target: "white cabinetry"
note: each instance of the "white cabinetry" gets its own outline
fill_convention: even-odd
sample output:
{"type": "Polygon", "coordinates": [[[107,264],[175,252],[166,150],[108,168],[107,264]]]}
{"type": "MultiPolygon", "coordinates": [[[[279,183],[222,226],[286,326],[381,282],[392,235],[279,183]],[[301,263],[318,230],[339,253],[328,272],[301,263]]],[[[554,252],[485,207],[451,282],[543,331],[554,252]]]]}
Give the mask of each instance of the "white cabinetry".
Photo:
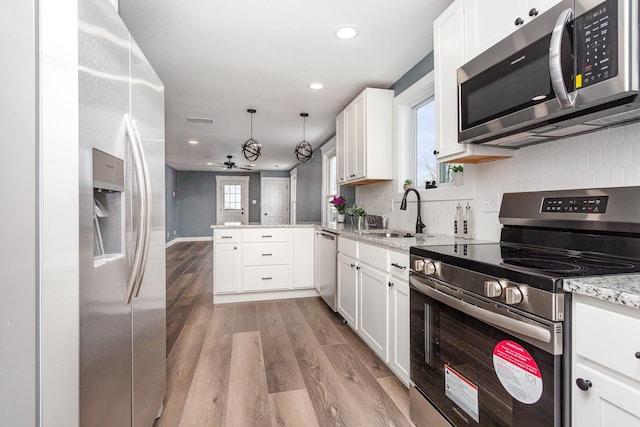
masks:
{"type": "Polygon", "coordinates": [[[457,0],[446,9],[434,22],[434,82],[436,126],[436,147],[438,162],[451,162],[474,163],[509,157],[513,157],[513,150],[484,145],[458,143],[458,95],[457,70],[465,61],[465,33],[463,1],[457,0]]]}
{"type": "Polygon", "coordinates": [[[359,326],[357,322],[358,316],[357,310],[358,306],[358,270],[359,268],[357,259],[358,253],[358,242],[341,237],[338,240],[338,269],[338,311],[343,317],[351,328],[357,331],[359,326]]]}
{"type": "Polygon", "coordinates": [[[409,272],[409,254],[391,251],[389,253],[389,262],[391,275],[388,282],[389,288],[389,366],[396,375],[403,381],[406,386],[409,382],[409,367],[410,363],[409,342],[410,340],[409,335],[410,327],[409,323],[410,313],[409,297],[410,297],[408,278],[409,272]]]}
{"type": "Polygon", "coordinates": [[[573,340],[571,398],[572,414],[572,425],[577,427],[640,426],[640,310],[579,295],[573,295],[573,340]]]}
{"type": "Polygon", "coordinates": [[[241,249],[239,244],[240,238],[239,230],[214,230],[214,265],[220,267],[214,269],[214,281],[216,293],[236,293],[240,290],[241,274],[241,249]]]}
{"type": "Polygon", "coordinates": [[[409,319],[410,315],[408,278],[409,272],[409,254],[389,250],[376,246],[339,237],[338,274],[339,279],[338,292],[338,311],[359,335],[388,365],[391,370],[408,386],[409,380],[409,319]]]}
{"type": "Polygon", "coordinates": [[[471,59],[506,37],[561,1],[562,0],[516,0],[502,1],[498,7],[481,0],[463,0],[464,4],[466,37],[465,49],[466,61],[471,59]]]}
{"type": "Polygon", "coordinates": [[[317,294],[314,288],[314,229],[310,227],[298,227],[294,228],[268,228],[214,229],[214,290],[216,302],[228,302],[301,296],[311,296],[317,294]]]}
{"type": "Polygon", "coordinates": [[[292,264],[293,268],[293,288],[310,288],[314,287],[314,229],[310,228],[293,228],[293,248],[294,248],[292,264]]]}
{"type": "Polygon", "coordinates": [[[393,91],[386,89],[367,88],[354,99],[336,119],[336,127],[337,145],[336,149],[337,161],[337,176],[339,184],[350,184],[357,185],[373,182],[393,179],[393,163],[389,161],[393,155],[393,91]]]}
{"type": "Polygon", "coordinates": [[[362,338],[384,361],[388,363],[388,302],[389,292],[387,267],[388,263],[388,251],[382,248],[365,244],[360,244],[359,271],[358,277],[359,287],[358,313],[359,319],[359,334],[362,338]]]}

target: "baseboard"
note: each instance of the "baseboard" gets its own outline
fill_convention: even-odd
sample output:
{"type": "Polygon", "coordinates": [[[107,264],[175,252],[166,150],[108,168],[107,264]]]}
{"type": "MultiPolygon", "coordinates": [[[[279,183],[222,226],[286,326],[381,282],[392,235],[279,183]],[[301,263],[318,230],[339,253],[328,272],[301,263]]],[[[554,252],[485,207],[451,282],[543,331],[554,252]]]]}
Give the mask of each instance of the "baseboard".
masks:
{"type": "Polygon", "coordinates": [[[213,241],[213,237],[211,236],[205,236],[203,237],[182,237],[176,238],[168,242],[167,242],[165,247],[168,248],[173,245],[177,243],[183,242],[187,242],[208,241],[213,241]]]}
{"type": "Polygon", "coordinates": [[[271,291],[231,294],[219,294],[214,296],[213,301],[214,304],[219,304],[243,302],[248,302],[274,300],[294,298],[318,297],[320,293],[315,289],[298,289],[296,290],[271,291]]]}

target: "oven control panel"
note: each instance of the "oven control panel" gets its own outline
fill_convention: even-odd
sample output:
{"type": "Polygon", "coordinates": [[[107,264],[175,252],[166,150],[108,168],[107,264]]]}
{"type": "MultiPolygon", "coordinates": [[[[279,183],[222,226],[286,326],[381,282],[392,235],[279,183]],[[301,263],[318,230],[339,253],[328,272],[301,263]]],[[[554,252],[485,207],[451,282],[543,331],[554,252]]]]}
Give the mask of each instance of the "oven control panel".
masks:
{"type": "Polygon", "coordinates": [[[605,214],[609,196],[593,196],[591,197],[547,197],[542,200],[541,213],[570,213],[593,214],[605,214]]]}

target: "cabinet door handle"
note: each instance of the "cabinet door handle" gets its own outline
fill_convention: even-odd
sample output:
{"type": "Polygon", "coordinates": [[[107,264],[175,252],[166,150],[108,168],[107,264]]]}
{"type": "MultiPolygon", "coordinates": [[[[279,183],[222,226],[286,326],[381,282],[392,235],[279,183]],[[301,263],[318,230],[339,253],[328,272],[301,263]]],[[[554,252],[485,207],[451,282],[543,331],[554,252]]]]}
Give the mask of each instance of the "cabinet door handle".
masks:
{"type": "Polygon", "coordinates": [[[639,351],[635,353],[635,358],[640,359],[640,351],[639,351]]]}
{"type": "Polygon", "coordinates": [[[582,379],[583,378],[577,378],[576,381],[576,383],[579,389],[583,391],[587,391],[588,389],[592,387],[592,385],[591,381],[582,379]]]}
{"type": "Polygon", "coordinates": [[[392,282],[388,282],[388,286],[391,287],[395,286],[394,285],[394,283],[392,282]]]}
{"type": "Polygon", "coordinates": [[[539,12],[538,12],[536,8],[532,8],[529,12],[529,16],[532,17],[537,16],[539,12]]]}
{"type": "Polygon", "coordinates": [[[407,268],[406,266],[402,266],[396,263],[392,263],[391,265],[402,270],[406,269],[407,268]]]}
{"type": "Polygon", "coordinates": [[[524,22],[524,20],[520,17],[518,17],[515,21],[515,25],[518,26],[522,25],[524,22]]]}
{"type": "Polygon", "coordinates": [[[273,236],[271,235],[263,235],[260,237],[265,238],[270,238],[273,236]]]}
{"type": "Polygon", "coordinates": [[[356,266],[356,270],[360,270],[360,267],[358,266],[356,266]]]}
{"type": "Polygon", "coordinates": [[[272,256],[272,254],[270,253],[263,253],[262,256],[272,256]]]}
{"type": "Polygon", "coordinates": [[[350,266],[352,268],[356,266],[354,263],[351,263],[350,266]]]}
{"type": "Polygon", "coordinates": [[[434,150],[433,153],[433,154],[437,156],[439,153],[439,151],[438,150],[434,150]]]}
{"type": "Polygon", "coordinates": [[[234,236],[221,236],[222,239],[229,239],[233,237],[234,236]]]}
{"type": "Polygon", "coordinates": [[[272,277],[262,277],[262,280],[272,280],[272,277]]]}

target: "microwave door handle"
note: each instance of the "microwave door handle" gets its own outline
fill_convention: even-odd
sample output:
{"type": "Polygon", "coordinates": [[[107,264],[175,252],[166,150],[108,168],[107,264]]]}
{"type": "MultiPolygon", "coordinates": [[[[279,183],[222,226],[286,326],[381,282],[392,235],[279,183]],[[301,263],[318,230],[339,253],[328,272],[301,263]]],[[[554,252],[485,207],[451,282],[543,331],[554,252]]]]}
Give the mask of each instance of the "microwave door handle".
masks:
{"type": "Polygon", "coordinates": [[[573,107],[575,103],[575,94],[568,93],[564,81],[564,77],[562,71],[562,59],[561,54],[562,42],[562,38],[565,27],[570,22],[573,17],[573,11],[569,8],[562,12],[559,16],[555,24],[552,34],[549,49],[549,65],[551,81],[553,90],[562,108],[567,109],[573,107]]]}

